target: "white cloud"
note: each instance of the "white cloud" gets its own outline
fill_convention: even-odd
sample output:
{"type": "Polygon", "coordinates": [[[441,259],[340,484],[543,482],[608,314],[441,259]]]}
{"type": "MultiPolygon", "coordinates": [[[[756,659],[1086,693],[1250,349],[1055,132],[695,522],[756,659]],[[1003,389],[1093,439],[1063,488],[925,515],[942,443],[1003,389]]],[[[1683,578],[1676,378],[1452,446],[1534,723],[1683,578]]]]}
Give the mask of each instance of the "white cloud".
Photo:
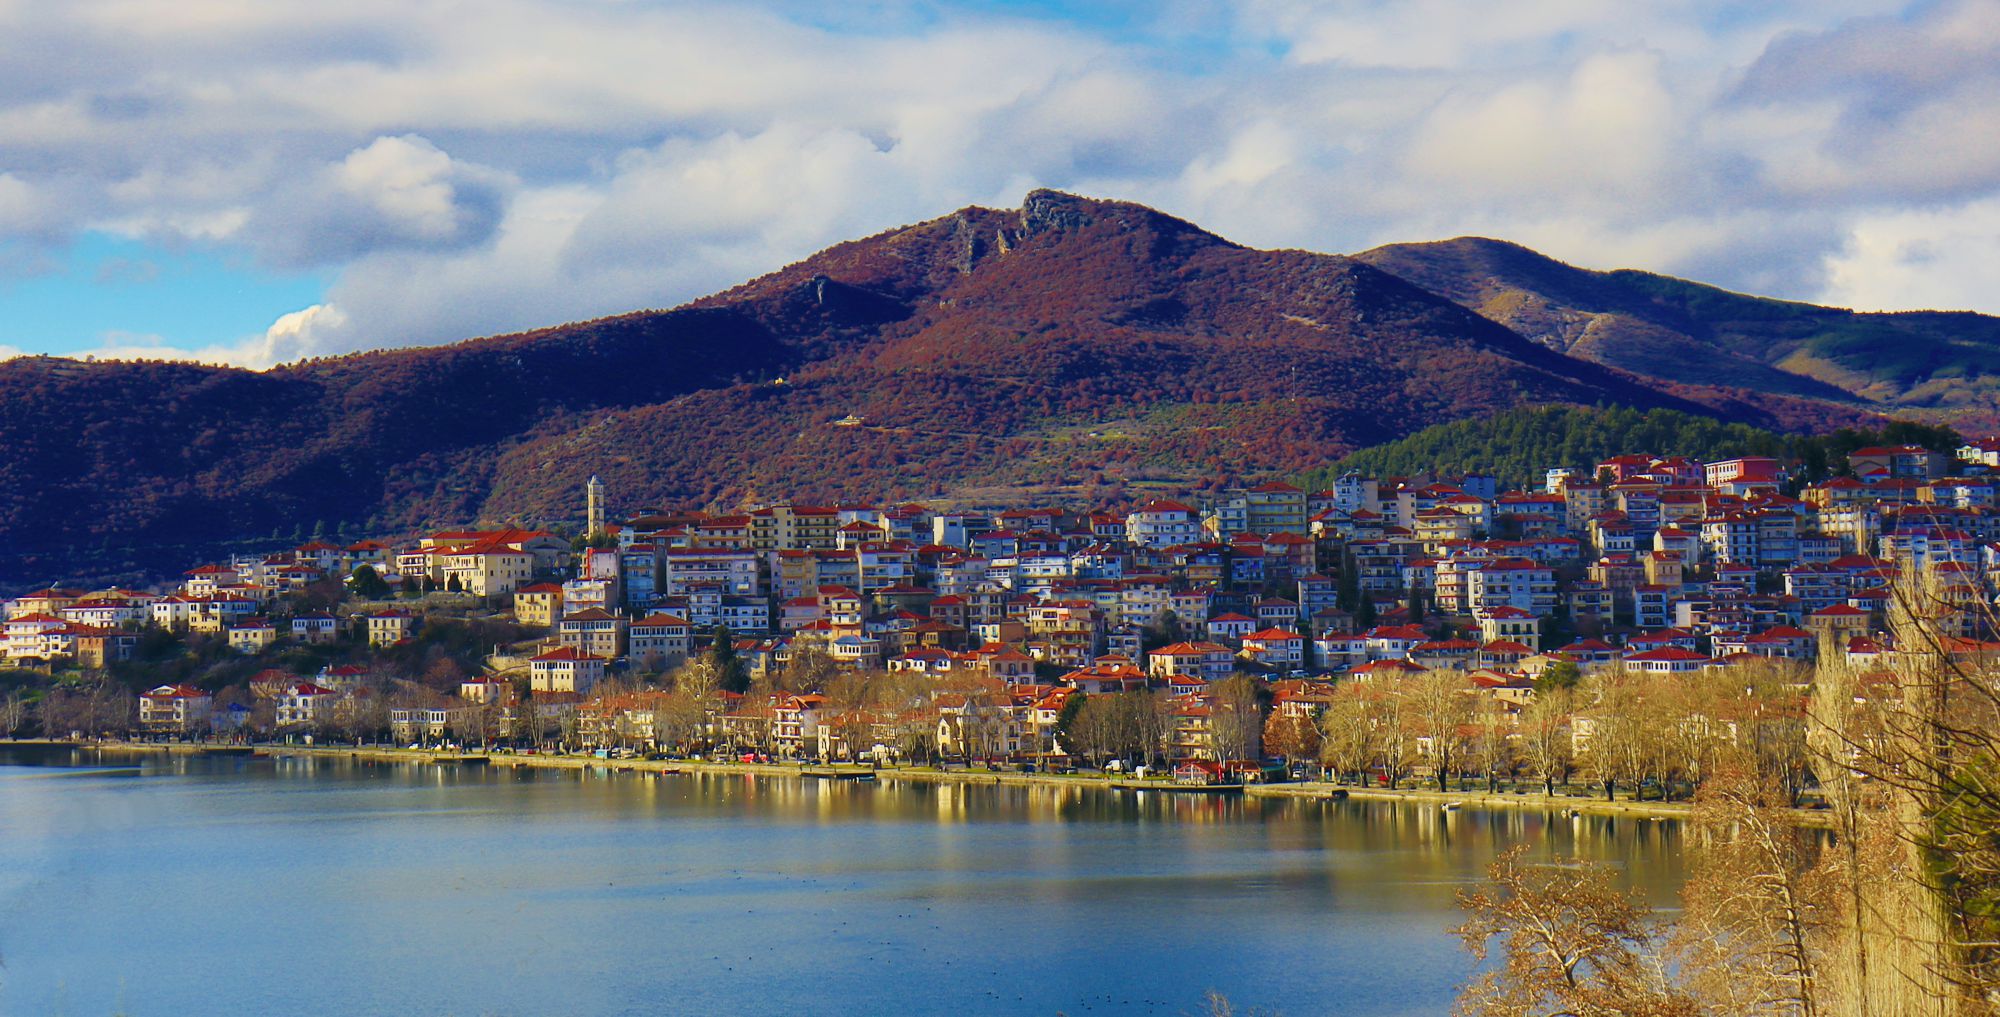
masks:
{"type": "Polygon", "coordinates": [[[1559,79],[1526,81],[1492,91],[1453,91],[1417,126],[1402,164],[1434,191],[1451,194],[1456,203],[1499,202],[1623,203],[1649,199],[1663,191],[1663,177],[1680,171],[1683,120],[1663,79],[1660,57],[1647,51],[1591,55],[1559,79]]]}
{"type": "Polygon", "coordinates": [[[333,304],[317,304],[281,316],[268,328],[260,344],[243,351],[247,355],[229,361],[247,366],[263,367],[299,359],[312,355],[325,348],[325,335],[338,332],[347,325],[347,315],[333,304]]]}
{"type": "Polygon", "coordinates": [[[1854,223],[1843,249],[1827,259],[1828,279],[1820,299],[1838,306],[1891,310],[1971,310],[1970,297],[1992,293],[2000,267],[2000,197],[1990,197],[1946,208],[1890,211],[1864,216],[1854,223]]]}
{"type": "Polygon", "coordinates": [[[513,182],[505,173],[455,160],[419,135],[379,137],[295,185],[286,186],[241,225],[241,238],[280,265],[303,266],[342,262],[356,257],[407,248],[453,250],[482,244],[497,226],[513,182]]]}

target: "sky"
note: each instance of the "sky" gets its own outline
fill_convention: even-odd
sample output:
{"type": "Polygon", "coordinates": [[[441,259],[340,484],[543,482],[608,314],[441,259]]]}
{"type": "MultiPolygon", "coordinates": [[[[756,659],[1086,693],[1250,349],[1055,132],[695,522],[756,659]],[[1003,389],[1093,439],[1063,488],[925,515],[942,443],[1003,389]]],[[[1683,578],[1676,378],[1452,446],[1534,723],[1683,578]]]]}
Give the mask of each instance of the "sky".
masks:
{"type": "Polygon", "coordinates": [[[1338,252],[1464,235],[1508,238],[1586,268],[1647,268],[1756,293],[1872,310],[2000,307],[2000,3],[1860,0],[1515,0],[1237,0],[904,0],[673,2],[642,0],[99,0],[78,4],[0,0],[0,353],[195,359],[254,367],[358,350],[449,341],[682,302],[786,265],[830,244],[975,204],[1014,208],[1036,186],[1149,203],[1244,244],[1338,252]]]}

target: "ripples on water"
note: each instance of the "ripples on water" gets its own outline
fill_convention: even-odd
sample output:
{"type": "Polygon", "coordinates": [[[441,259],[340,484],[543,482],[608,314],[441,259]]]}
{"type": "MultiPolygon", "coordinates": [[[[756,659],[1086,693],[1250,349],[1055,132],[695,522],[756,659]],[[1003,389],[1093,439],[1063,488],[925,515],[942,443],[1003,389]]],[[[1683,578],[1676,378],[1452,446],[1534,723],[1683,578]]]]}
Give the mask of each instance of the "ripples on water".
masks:
{"type": "Polygon", "coordinates": [[[1525,841],[1541,856],[1609,859],[1664,906],[1681,878],[1678,829],[1673,823],[1368,802],[1333,803],[1029,786],[830,782],[301,760],[13,754],[0,752],[0,1015],[224,1013],[455,1015],[718,1014],[839,1015],[1196,1013],[1207,989],[1290,1015],[1440,1015],[1470,967],[1445,930],[1456,918],[1452,897],[1501,849],[1525,841]]]}

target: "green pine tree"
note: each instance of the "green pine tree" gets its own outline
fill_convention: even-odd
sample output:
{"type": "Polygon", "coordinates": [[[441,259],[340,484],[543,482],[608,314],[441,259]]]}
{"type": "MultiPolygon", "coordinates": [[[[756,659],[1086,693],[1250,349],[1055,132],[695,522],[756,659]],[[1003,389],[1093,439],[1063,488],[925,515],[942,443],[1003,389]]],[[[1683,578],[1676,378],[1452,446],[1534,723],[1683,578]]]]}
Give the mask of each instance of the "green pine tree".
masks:
{"type": "Polygon", "coordinates": [[[1364,633],[1377,624],[1377,612],[1373,597],[1369,595],[1363,595],[1359,598],[1354,614],[1356,631],[1364,633]]]}

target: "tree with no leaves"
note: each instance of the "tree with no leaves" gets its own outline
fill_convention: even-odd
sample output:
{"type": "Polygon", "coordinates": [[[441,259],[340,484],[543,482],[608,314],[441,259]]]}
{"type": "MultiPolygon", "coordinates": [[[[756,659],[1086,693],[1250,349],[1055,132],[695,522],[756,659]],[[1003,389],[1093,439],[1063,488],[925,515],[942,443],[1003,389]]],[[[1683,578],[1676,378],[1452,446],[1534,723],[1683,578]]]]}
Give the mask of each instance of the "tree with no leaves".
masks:
{"type": "Polygon", "coordinates": [[[1800,827],[1781,811],[1790,801],[1779,783],[1746,771],[1730,770],[1710,776],[1697,796],[1692,832],[1693,875],[1682,889],[1683,915],[1672,936],[1672,955],[1688,984],[1719,1014],[1817,1017],[1828,1012],[1819,981],[1831,919],[1838,907],[1834,872],[1822,862],[1819,835],[1800,827]]]}
{"type": "Polygon", "coordinates": [[[1212,747],[1218,760],[1249,759],[1261,758],[1265,711],[1269,702],[1269,690],[1253,676],[1239,674],[1210,685],[1207,696],[1211,707],[1210,732],[1212,747]]]}
{"type": "Polygon", "coordinates": [[[1470,916],[1453,931],[1480,963],[1497,947],[1500,963],[1467,986],[1456,1009],[1464,1017],[1695,1017],[1702,1012],[1693,999],[1672,986],[1657,961],[1651,909],[1634,894],[1618,891],[1607,866],[1582,864],[1538,865],[1524,861],[1525,848],[1512,848],[1489,867],[1489,885],[1459,894],[1459,904],[1470,916]]]}
{"type": "Polygon", "coordinates": [[[1424,741],[1439,791],[1447,791],[1449,782],[1461,766],[1466,748],[1465,728],[1474,721],[1476,702],[1462,672],[1440,668],[1422,672],[1405,680],[1404,694],[1407,700],[1410,720],[1418,737],[1424,741]]]}
{"type": "Polygon", "coordinates": [[[1380,759],[1382,748],[1379,720],[1374,709],[1372,691],[1357,683],[1349,682],[1339,686],[1326,710],[1319,717],[1321,762],[1332,770],[1337,780],[1352,776],[1356,783],[1366,784],[1367,773],[1380,759]]]}
{"type": "Polygon", "coordinates": [[[1310,718],[1274,712],[1266,722],[1263,737],[1264,749],[1271,755],[1284,757],[1290,764],[1319,759],[1322,739],[1319,726],[1310,718]]]}
{"type": "Polygon", "coordinates": [[[830,684],[841,672],[840,666],[824,648],[822,644],[815,641],[801,640],[794,643],[787,661],[779,671],[773,684],[777,691],[798,693],[826,691],[830,684]]]}
{"type": "Polygon", "coordinates": [[[1575,709],[1574,687],[1557,686],[1537,691],[1533,699],[1522,712],[1519,725],[1520,747],[1524,761],[1542,780],[1546,794],[1553,795],[1558,782],[1567,785],[1570,772],[1574,766],[1572,715],[1575,709]]]}
{"type": "Polygon", "coordinates": [[[25,728],[32,712],[30,704],[24,692],[17,689],[8,693],[4,699],[0,701],[0,734],[12,737],[25,728]]]}

